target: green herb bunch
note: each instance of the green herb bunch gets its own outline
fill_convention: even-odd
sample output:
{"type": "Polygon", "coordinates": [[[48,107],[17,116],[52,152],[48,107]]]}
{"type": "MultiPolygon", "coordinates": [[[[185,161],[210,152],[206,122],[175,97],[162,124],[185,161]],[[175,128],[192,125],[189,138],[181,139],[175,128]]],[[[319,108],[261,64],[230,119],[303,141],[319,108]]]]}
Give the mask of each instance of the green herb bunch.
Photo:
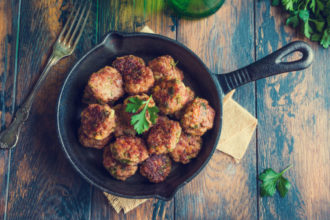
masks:
{"type": "Polygon", "coordinates": [[[281,6],[285,8],[289,12],[290,16],[286,19],[286,24],[291,26],[295,28],[300,28],[303,34],[308,38],[313,41],[319,42],[324,48],[328,48],[330,44],[330,0],[272,0],[272,6],[281,6]]]}

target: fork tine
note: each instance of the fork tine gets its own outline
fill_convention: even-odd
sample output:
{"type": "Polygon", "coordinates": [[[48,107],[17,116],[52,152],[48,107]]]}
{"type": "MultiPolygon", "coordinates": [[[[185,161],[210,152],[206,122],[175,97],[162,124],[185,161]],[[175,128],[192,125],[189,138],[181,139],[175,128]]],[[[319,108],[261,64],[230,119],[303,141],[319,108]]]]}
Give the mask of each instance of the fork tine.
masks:
{"type": "Polygon", "coordinates": [[[75,9],[77,5],[77,3],[76,3],[73,8],[63,28],[60,34],[57,39],[60,41],[60,39],[61,39],[63,35],[66,31],[69,25],[68,24],[72,22],[70,22],[74,14],[75,9]]]}
{"type": "Polygon", "coordinates": [[[82,34],[88,19],[90,13],[91,7],[92,5],[90,1],[89,3],[89,8],[87,12],[86,16],[82,25],[79,33],[78,36],[77,36],[73,46],[74,49],[76,47],[82,34]]]}
{"type": "Polygon", "coordinates": [[[78,15],[82,14],[81,13],[82,5],[80,5],[75,14],[75,17],[74,17],[72,22],[71,23],[70,27],[66,34],[66,36],[65,36],[63,41],[65,45],[66,43],[67,45],[68,39],[71,34],[70,34],[75,23],[78,17],[78,15]]]}
{"type": "Polygon", "coordinates": [[[85,13],[87,9],[87,5],[84,6],[86,7],[84,7],[82,12],[81,13],[77,23],[73,32],[70,38],[68,45],[71,45],[72,42],[76,34],[76,33],[78,30],[83,18],[85,13]]]}

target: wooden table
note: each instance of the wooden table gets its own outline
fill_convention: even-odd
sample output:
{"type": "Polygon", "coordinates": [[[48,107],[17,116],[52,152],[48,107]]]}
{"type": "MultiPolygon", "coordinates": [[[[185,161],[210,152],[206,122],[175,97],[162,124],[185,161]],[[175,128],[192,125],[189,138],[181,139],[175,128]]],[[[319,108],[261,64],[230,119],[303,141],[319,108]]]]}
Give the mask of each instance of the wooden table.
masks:
{"type": "MultiPolygon", "coordinates": [[[[151,219],[154,211],[154,217],[160,218],[155,209],[156,200],[151,200],[125,215],[116,213],[107,202],[102,192],[89,184],[80,177],[66,159],[59,145],[55,127],[55,106],[59,90],[66,74],[79,57],[99,42],[104,34],[111,30],[130,31],[138,30],[146,24],[150,26],[155,32],[177,40],[188,46],[202,58],[212,71],[220,73],[227,72],[251,63],[290,42],[298,39],[307,40],[289,27],[284,26],[286,14],[278,8],[270,7],[270,0],[228,0],[216,14],[205,19],[191,21],[177,18],[161,7],[163,1],[94,0],[92,13],[82,39],[74,55],[60,62],[51,72],[35,100],[29,120],[25,124],[17,147],[10,151],[0,151],[0,219],[151,219]]],[[[284,74],[260,80],[237,89],[234,98],[250,112],[258,118],[258,127],[245,155],[239,164],[220,152],[216,152],[208,165],[194,180],[178,191],[174,199],[167,203],[163,210],[164,216],[169,219],[328,219],[330,212],[330,201],[329,98],[330,49],[323,49],[317,44],[308,41],[315,51],[315,61],[312,67],[307,70],[284,74]],[[269,166],[278,171],[290,164],[294,166],[285,174],[292,183],[292,188],[284,199],[277,194],[271,198],[261,198],[259,194],[259,183],[256,175],[269,166]]],[[[60,31],[68,14],[68,0],[1,0],[0,5],[0,77],[1,81],[0,94],[1,125],[4,129],[10,122],[14,111],[22,102],[36,81],[50,51],[51,45],[60,31]]]]}

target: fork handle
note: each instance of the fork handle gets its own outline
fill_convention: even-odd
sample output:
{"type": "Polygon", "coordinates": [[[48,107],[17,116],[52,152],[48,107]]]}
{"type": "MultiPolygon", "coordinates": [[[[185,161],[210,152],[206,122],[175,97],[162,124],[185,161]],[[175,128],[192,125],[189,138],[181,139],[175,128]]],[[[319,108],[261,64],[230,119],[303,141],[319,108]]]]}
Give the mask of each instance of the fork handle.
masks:
{"type": "Polygon", "coordinates": [[[47,64],[44,69],[35,85],[34,86],[31,92],[26,99],[22,106],[18,108],[16,112],[15,117],[12,122],[5,130],[0,133],[0,148],[3,149],[10,149],[16,146],[16,145],[18,141],[22,125],[28,118],[33,101],[36,94],[43,81],[44,81],[50,70],[52,66],[56,64],[60,59],[60,58],[53,53],[48,60],[47,64]]]}

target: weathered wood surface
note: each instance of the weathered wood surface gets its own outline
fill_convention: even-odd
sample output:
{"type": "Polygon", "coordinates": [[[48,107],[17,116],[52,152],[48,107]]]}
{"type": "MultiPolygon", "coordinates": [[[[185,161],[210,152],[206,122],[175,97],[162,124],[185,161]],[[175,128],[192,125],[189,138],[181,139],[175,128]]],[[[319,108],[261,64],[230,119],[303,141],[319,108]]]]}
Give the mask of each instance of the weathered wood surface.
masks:
{"type": "MultiPolygon", "coordinates": [[[[330,65],[328,61],[330,52],[316,44],[312,44],[315,54],[314,66],[308,70],[276,76],[243,86],[236,91],[234,98],[250,112],[258,117],[259,123],[257,130],[242,161],[238,165],[224,154],[216,152],[207,167],[191,182],[178,192],[174,199],[163,206],[156,200],[151,200],[125,215],[116,213],[108,204],[101,191],[91,186],[76,173],[64,156],[56,137],[55,120],[55,104],[61,84],[66,74],[75,61],[102,38],[109,30],[137,31],[147,23],[155,32],[178,40],[196,52],[212,71],[219,73],[228,72],[264,56],[283,45],[296,39],[306,40],[290,28],[284,27],[285,15],[280,9],[270,7],[269,1],[245,0],[228,0],[216,14],[206,19],[189,21],[171,16],[170,12],[163,8],[163,1],[94,0],[92,13],[82,39],[74,56],[59,63],[51,72],[36,98],[29,120],[24,126],[18,147],[11,151],[0,151],[0,219],[150,219],[154,217],[172,219],[327,219],[330,212],[330,179],[328,174],[330,169],[328,140],[329,136],[329,81],[330,65]],[[286,175],[292,184],[292,188],[284,200],[277,195],[273,198],[260,198],[258,190],[257,174],[267,167],[271,167],[278,171],[290,164],[294,165],[286,175]]],[[[70,0],[55,0],[7,1],[1,0],[0,5],[0,78],[1,82],[0,93],[1,122],[2,130],[10,121],[14,108],[20,105],[38,77],[50,51],[50,46],[60,31],[72,4],[70,0]],[[14,81],[17,75],[17,92],[14,81]]]]}
{"type": "MultiPolygon", "coordinates": [[[[175,198],[175,219],[255,219],[257,215],[256,161],[256,146],[255,137],[254,137],[243,160],[238,165],[226,155],[216,151],[208,165],[198,176],[178,192],[175,198]]],[[[210,68],[214,73],[223,73],[231,71],[248,64],[254,61],[254,39],[253,6],[253,0],[246,1],[234,0],[226,2],[220,10],[214,15],[205,19],[193,21],[179,20],[178,25],[178,41],[182,42],[194,51],[210,68]]],[[[235,98],[254,115],[255,108],[254,82],[236,90],[235,98]]]]}
{"type": "MultiPolygon", "coordinates": [[[[0,1],[0,22],[0,79],[1,83],[0,88],[0,106],[1,130],[7,126],[11,119],[15,104],[15,97],[16,87],[14,86],[17,74],[16,67],[16,54],[18,30],[19,10],[19,1],[0,1]]],[[[0,219],[5,219],[6,217],[7,198],[8,194],[7,182],[9,179],[11,151],[0,151],[0,219]]]]}
{"type": "MultiPolygon", "coordinates": [[[[25,124],[22,130],[22,134],[16,149],[12,149],[12,155],[10,159],[10,179],[8,187],[8,204],[6,212],[7,219],[88,219],[90,212],[90,200],[91,186],[80,178],[68,162],[60,148],[56,135],[55,120],[55,106],[60,86],[66,74],[76,59],[76,56],[80,56],[95,43],[93,37],[95,33],[95,16],[93,12],[80,44],[79,48],[71,59],[66,59],[62,61],[53,69],[36,97],[29,119],[25,124]]],[[[51,1],[34,1],[21,1],[20,30],[17,61],[18,63],[17,82],[16,105],[20,105],[36,81],[50,51],[50,47],[55,40],[61,29],[69,7],[68,2],[55,0],[51,1]]]]}
{"type": "MultiPolygon", "coordinates": [[[[259,122],[258,129],[258,168],[261,172],[264,168],[271,167],[278,171],[283,169],[290,164],[294,166],[285,174],[292,183],[292,188],[284,199],[277,195],[273,198],[263,198],[259,200],[260,214],[260,219],[329,219],[330,209],[330,180],[329,173],[330,169],[329,126],[329,79],[330,67],[329,63],[330,51],[322,48],[317,43],[310,43],[315,53],[315,60],[313,66],[307,70],[284,74],[257,81],[257,113],[259,122]]],[[[285,13],[282,17],[282,11],[277,8],[270,8],[269,1],[256,1],[256,57],[260,58],[282,46],[294,40],[307,40],[289,27],[284,27],[285,19],[285,13]]]]}

